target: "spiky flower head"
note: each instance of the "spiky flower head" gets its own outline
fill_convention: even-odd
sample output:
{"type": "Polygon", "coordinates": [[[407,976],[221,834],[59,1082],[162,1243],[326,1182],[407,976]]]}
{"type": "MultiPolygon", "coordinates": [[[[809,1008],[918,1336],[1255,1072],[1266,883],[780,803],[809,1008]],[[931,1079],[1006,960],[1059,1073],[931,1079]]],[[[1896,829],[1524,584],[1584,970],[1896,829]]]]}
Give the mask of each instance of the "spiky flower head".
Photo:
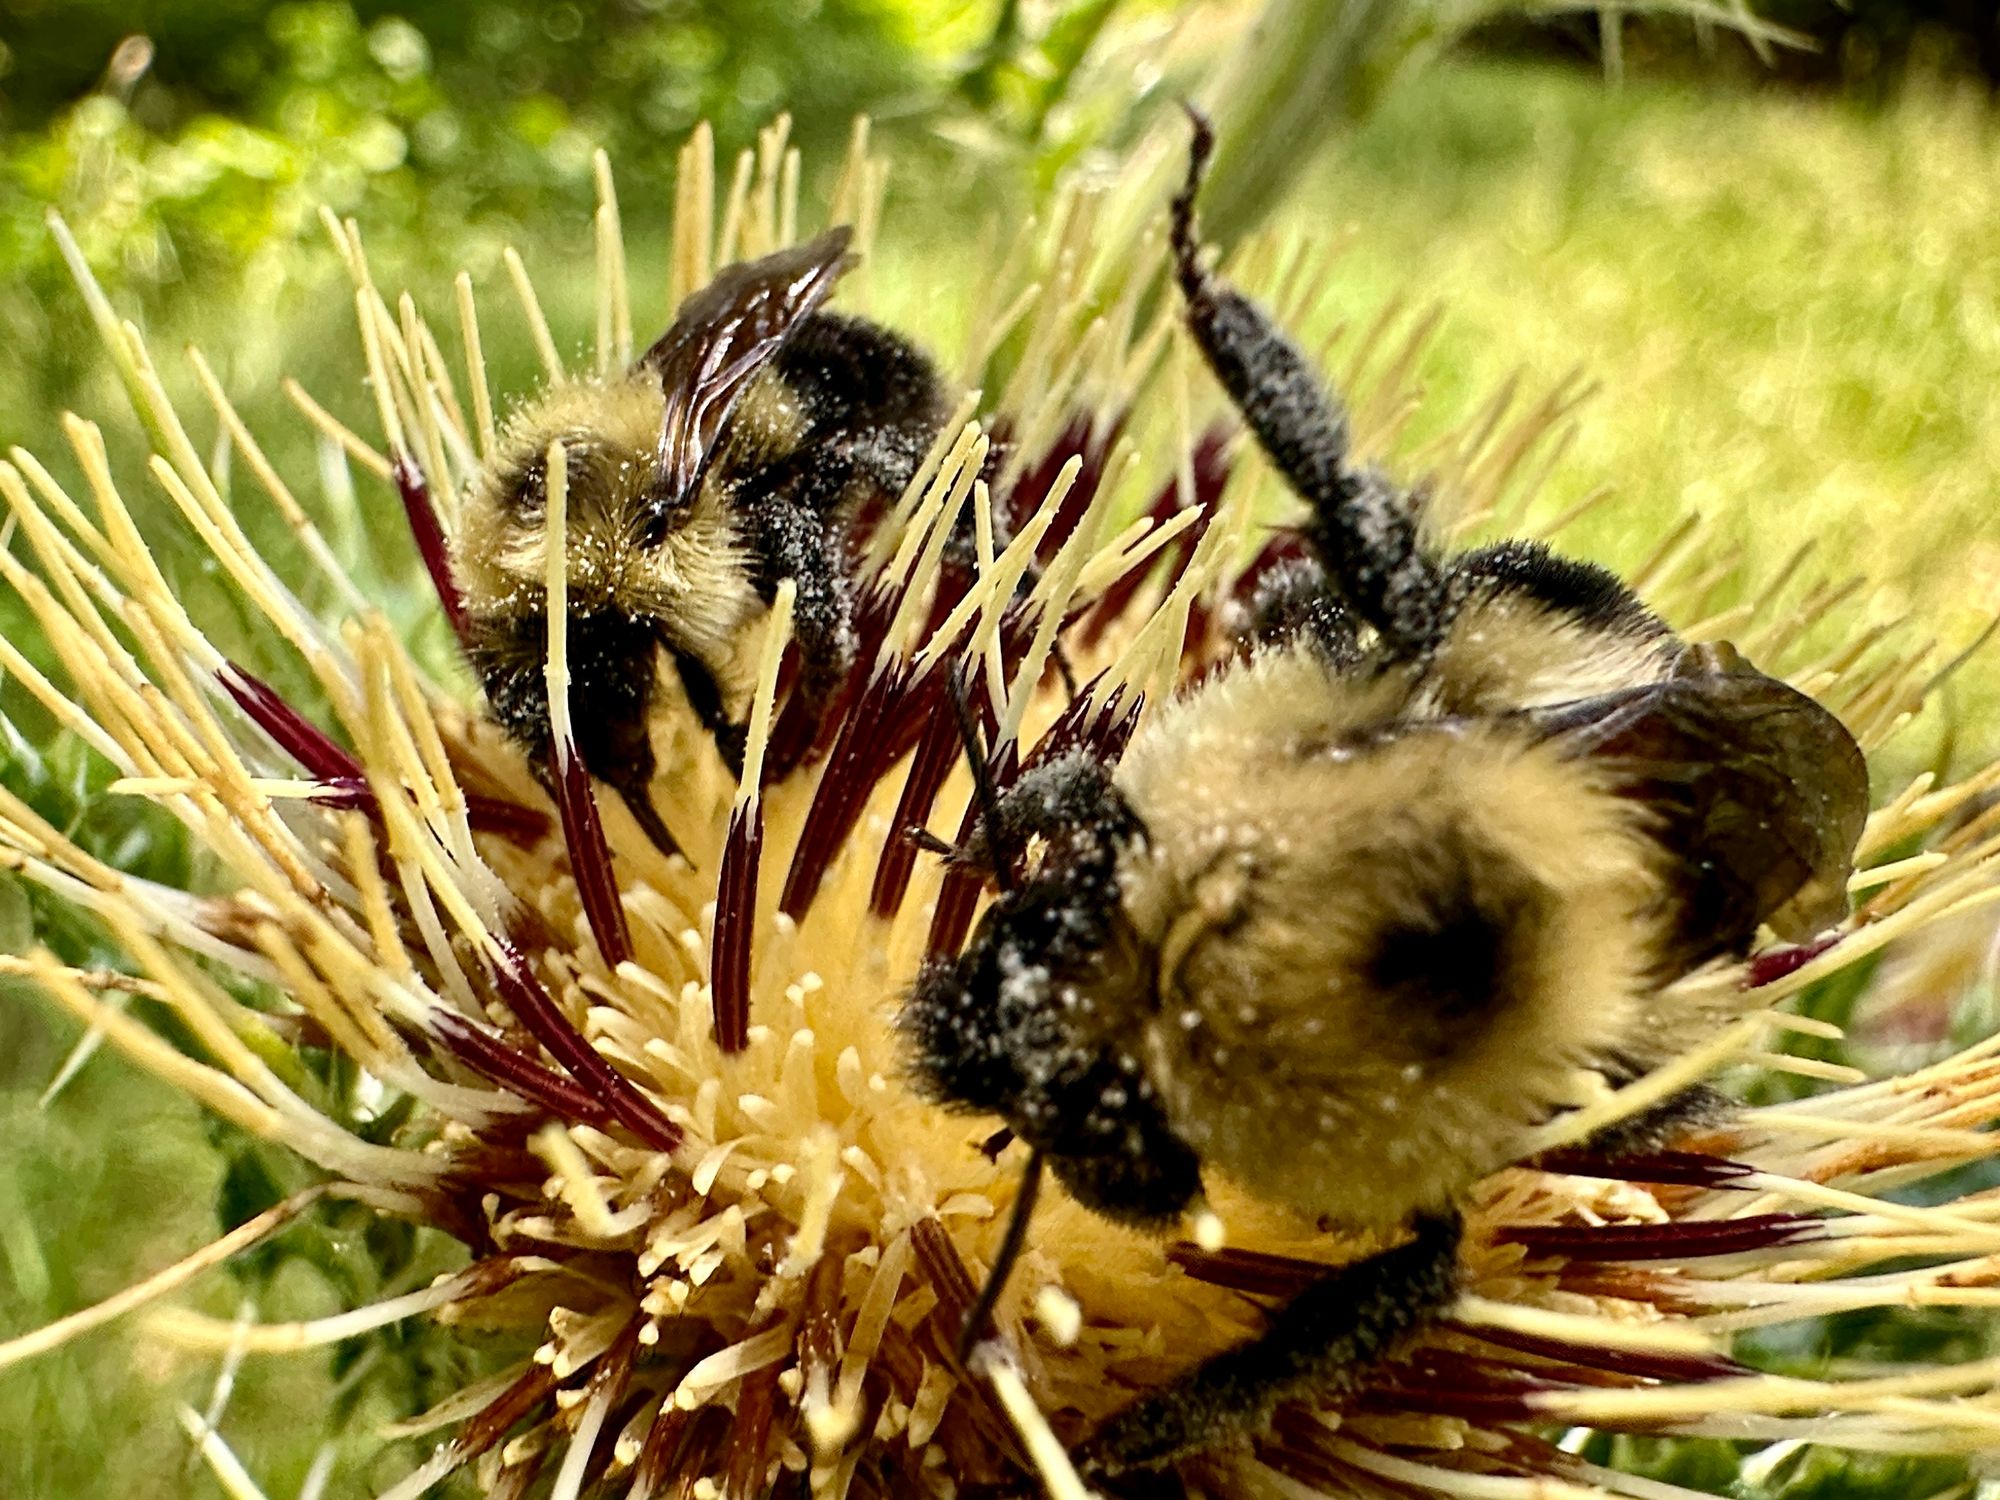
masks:
{"type": "MultiPolygon", "coordinates": [[[[0,470],[0,490],[36,560],[0,564],[64,666],[58,683],[3,641],[0,662],[52,715],[212,852],[223,880],[198,896],[107,868],[12,794],[0,793],[6,865],[94,917],[129,962],[117,975],[68,969],[46,950],[18,962],[55,1001],[227,1120],[311,1162],[320,1180],[125,1296],[0,1347],[6,1365],[152,1300],[333,1199],[455,1235],[470,1258],[437,1283],[313,1322],[246,1326],[155,1307],[145,1336],[205,1351],[310,1350],[405,1318],[518,1337],[519,1360],[401,1427],[435,1444],[385,1496],[407,1500],[465,1470],[490,1494],[761,1495],[806,1478],[814,1495],[945,1495],[1027,1482],[1079,1494],[1063,1450],[1112,1411],[1256,1329],[1269,1303],[1365,1249],[1215,1184],[1221,1245],[1143,1237],[1055,1197],[996,1316],[1003,1355],[968,1373],[954,1348],[1020,1182],[1019,1148],[984,1151],[992,1126],[936,1110],[907,1086],[892,1023],[922,959],[964,940],[982,892],[905,837],[914,826],[962,838],[976,817],[946,691],[954,672],[972,681],[1002,782],[1068,745],[1115,752],[1147,711],[1232,650],[1231,612],[1292,543],[1257,464],[1177,340],[1156,225],[1178,140],[1162,135],[1114,185],[1070,186],[990,266],[958,370],[965,402],[863,555],[860,663],[826,715],[814,721],[785,693],[786,593],[766,624],[744,777],[732,777],[687,711],[662,712],[660,801],[687,857],[665,859],[617,807],[574,803],[559,820],[460,675],[437,680],[357,588],[197,353],[205,410],[176,410],[138,332],[120,321],[69,246],[82,291],[156,445],[149,469],[233,595],[311,675],[330,716],[313,720],[214,645],[142,540],[94,424],[64,424],[82,494],[21,449],[0,470]],[[316,1109],[275,1061],[304,1046],[341,1053],[403,1106],[386,1133],[316,1109]],[[348,612],[320,619],[245,537],[240,510],[275,505],[348,612]],[[184,1051],[112,1002],[133,993],[175,1017],[184,1051]],[[235,489],[203,455],[213,432],[239,459],[235,489]],[[969,514],[977,556],[962,562],[945,541],[969,514]]],[[[1991,1305],[2000,1264],[2000,1206],[1951,1170],[1988,1154],[2000,1097],[1999,1042],[1875,1083],[1783,1050],[1829,1029],[1783,1009],[1807,987],[1991,898],[1996,766],[1952,786],[1894,787],[1865,835],[1860,910],[1830,944],[1765,952],[1681,982],[1740,1018],[1677,1063],[1548,1127],[1537,1160],[1481,1183],[1470,1205],[1460,1297],[1441,1324],[1340,1403],[1291,1403],[1254,1442],[1186,1462],[1182,1478],[1207,1495],[1665,1496],[1690,1493],[1598,1466],[1564,1428],[1970,1454],[2000,1437],[1993,1363],[1776,1378],[1735,1361],[1732,1335],[1855,1308],[1991,1305]],[[1573,1149],[1592,1129],[1738,1064],[1763,1064],[1839,1086],[1706,1129],[1671,1153],[1614,1165],[1573,1149]]],[[[377,287],[353,224],[328,223],[351,276],[374,431],[359,433],[294,392],[330,454],[401,497],[446,615],[457,610],[444,544],[513,393],[490,390],[470,280],[432,312],[377,287]]],[[[1840,587],[1811,585],[1794,559],[1738,608],[1713,612],[1715,565],[1693,523],[1669,530],[1629,579],[1693,640],[1726,633],[1879,745],[1918,709],[1921,657],[1875,641],[1806,654],[1840,587]]],[[[1503,395],[1402,465],[1427,475],[1439,534],[1559,532],[1536,492],[1577,391],[1527,403],[1503,395]]],[[[669,299],[801,233],[799,158],[777,126],[718,196],[705,133],[683,154],[669,299]]],[[[507,288],[553,382],[590,382],[633,357],[624,247],[609,171],[600,160],[594,360],[570,369],[515,256],[507,288]]],[[[1389,444],[1411,408],[1421,333],[1387,318],[1340,349],[1363,447],[1389,444]]],[[[885,178],[860,131],[824,216],[872,236],[885,178]]],[[[1291,321],[1325,273],[1309,256],[1274,277],[1268,257],[1241,270],[1291,321]]]]}

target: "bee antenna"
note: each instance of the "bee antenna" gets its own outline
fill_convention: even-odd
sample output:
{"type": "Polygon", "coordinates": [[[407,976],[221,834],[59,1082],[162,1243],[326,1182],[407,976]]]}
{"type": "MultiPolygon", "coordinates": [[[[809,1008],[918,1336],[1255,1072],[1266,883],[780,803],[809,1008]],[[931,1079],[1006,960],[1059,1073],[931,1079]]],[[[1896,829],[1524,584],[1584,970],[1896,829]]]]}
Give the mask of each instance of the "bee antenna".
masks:
{"type": "Polygon", "coordinates": [[[1044,1154],[1037,1148],[1028,1157],[1002,1242],[982,1288],[961,1329],[957,1349],[960,1364],[968,1364],[973,1350],[980,1340],[1023,1248],[1039,1189],[1044,1165],[1044,1154]]]}
{"type": "Polygon", "coordinates": [[[952,667],[949,682],[949,695],[974,786],[986,839],[987,851],[995,881],[1004,893],[1016,889],[1011,848],[1004,847],[1003,821],[1000,796],[992,776],[991,766],[980,739],[980,730],[972,715],[963,664],[952,667]]]}

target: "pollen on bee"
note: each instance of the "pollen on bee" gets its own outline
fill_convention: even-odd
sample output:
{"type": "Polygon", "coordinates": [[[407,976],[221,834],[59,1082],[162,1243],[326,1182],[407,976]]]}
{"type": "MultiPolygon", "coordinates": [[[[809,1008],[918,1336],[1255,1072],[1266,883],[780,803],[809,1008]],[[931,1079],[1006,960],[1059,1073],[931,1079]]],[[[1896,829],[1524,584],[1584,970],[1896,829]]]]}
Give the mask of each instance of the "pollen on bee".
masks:
{"type": "Polygon", "coordinates": [[[1034,1304],[1035,1315],[1055,1345],[1063,1349],[1073,1348],[1080,1335],[1082,1324],[1082,1309],[1076,1299],[1054,1285],[1045,1285],[1037,1291],[1034,1304]]]}
{"type": "Polygon", "coordinates": [[[808,1405],[806,1417],[809,1435],[816,1453],[837,1454],[845,1450],[859,1430],[860,1412],[856,1405],[808,1405]]]}
{"type": "Polygon", "coordinates": [[[1222,1249],[1227,1241],[1227,1228],[1222,1218],[1211,1209],[1204,1208],[1194,1215],[1190,1226],[1195,1242],[1202,1250],[1213,1253],[1222,1249]]]}

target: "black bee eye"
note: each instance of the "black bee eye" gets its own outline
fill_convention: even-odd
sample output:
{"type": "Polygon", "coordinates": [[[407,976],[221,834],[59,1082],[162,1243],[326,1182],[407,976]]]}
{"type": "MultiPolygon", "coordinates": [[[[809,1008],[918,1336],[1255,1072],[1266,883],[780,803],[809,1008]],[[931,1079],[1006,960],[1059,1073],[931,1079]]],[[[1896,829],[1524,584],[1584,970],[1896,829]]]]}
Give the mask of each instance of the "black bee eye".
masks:
{"type": "Polygon", "coordinates": [[[545,456],[538,454],[524,464],[508,484],[507,491],[518,514],[524,519],[545,512],[547,500],[547,473],[545,456]]]}
{"type": "Polygon", "coordinates": [[[640,502],[641,518],[639,541],[641,546],[651,548],[659,546],[669,534],[679,529],[692,509],[691,496],[670,493],[667,486],[657,483],[647,489],[640,502]]]}
{"type": "MultiPolygon", "coordinates": [[[[507,482],[505,487],[516,519],[531,521],[545,514],[548,500],[547,463],[545,449],[533,453],[522,463],[507,482]]],[[[587,438],[579,434],[564,437],[569,498],[573,505],[594,468],[595,454],[587,438]]]]}

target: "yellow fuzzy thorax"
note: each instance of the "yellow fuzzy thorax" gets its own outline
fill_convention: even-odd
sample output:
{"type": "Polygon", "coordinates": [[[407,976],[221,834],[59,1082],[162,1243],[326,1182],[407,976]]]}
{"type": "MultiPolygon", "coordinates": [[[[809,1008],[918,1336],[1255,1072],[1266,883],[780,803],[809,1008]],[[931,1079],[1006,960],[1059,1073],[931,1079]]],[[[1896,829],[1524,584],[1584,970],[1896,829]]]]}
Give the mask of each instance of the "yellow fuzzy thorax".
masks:
{"type": "MultiPolygon", "coordinates": [[[[848,734],[761,787],[756,772],[787,731],[776,690],[784,613],[760,642],[749,778],[739,787],[678,705],[655,725],[664,811],[688,857],[667,861],[603,799],[630,960],[607,966],[578,894],[575,865],[518,755],[473,706],[435,684],[365,603],[337,622],[303,614],[237,529],[231,504],[286,507],[318,566],[338,567],[279,475],[255,461],[244,494],[223,495],[146,354],[73,256],[87,299],[161,444],[153,470],[239,594],[319,680],[355,784],[305,764],[270,731],[291,722],[218,652],[152,566],[90,423],[66,431],[90,492],[79,502],[19,449],[0,480],[39,569],[0,559],[66,667],[58,685],[1,642],[0,664],[215,854],[228,886],[200,900],[100,866],[22,803],[0,794],[5,865],[98,915],[202,1052],[185,1057],[102,998],[103,980],[33,954],[16,965],[123,1049],[241,1127],[291,1144],[324,1178],[185,1267],[188,1276],[334,1197],[458,1234],[475,1248],[467,1271],[375,1309],[266,1329],[156,1310],[144,1334],[196,1350],[317,1345],[408,1315],[523,1335],[531,1351],[500,1380],[404,1425],[435,1444],[390,1495],[405,1500],[467,1465],[498,1494],[543,1471],[562,1500],[611,1475],[614,1492],[753,1495],[804,1471],[816,1496],[938,1494],[1027,1475],[1076,1497],[1061,1443],[1259,1324],[1261,1293],[1360,1249],[1221,1181],[1212,1194],[1223,1247],[1139,1236],[1053,1196],[996,1319],[1007,1354],[975,1376],[952,1353],[961,1317],[995,1252],[1020,1169],[979,1149],[993,1122],[945,1115],[910,1091],[890,1026],[941,909],[969,896],[903,838],[925,699],[948,656],[972,662],[1003,742],[1027,752],[1073,707],[1050,660],[1056,625],[1098,716],[1149,715],[1227,649],[1222,621],[1252,547],[1256,473],[1198,473],[1193,370],[1150,300],[1158,247],[1134,230],[1122,256],[1091,237],[1154,215],[1153,172],[1179,149],[1170,132],[1148,143],[1119,188],[1066,192],[1007,260],[968,358],[1013,440],[989,488],[987,436],[961,412],[864,562],[881,614],[848,734]],[[361,1140],[314,1111],[263,1060],[287,1035],[230,1000],[204,963],[277,985],[297,1015],[418,1108],[414,1125],[386,1145],[361,1140]],[[966,511],[984,545],[977,574],[935,619],[945,532],[966,511]],[[993,506],[1028,476],[1013,543],[994,544],[993,506]],[[739,1051],[718,1043],[718,1014],[740,1004],[748,1022],[739,1051]],[[919,719],[916,741],[886,757],[897,712],[919,719]],[[1012,378],[984,365],[1012,330],[1012,378]],[[721,977],[732,942],[747,943],[747,968],[721,977]]],[[[1614,1478],[1540,1436],[1552,1426],[1806,1438],[1928,1453],[1992,1447],[2000,1373],[1983,1365],[1817,1380],[1764,1378],[1724,1362],[1733,1331],[1849,1307],[1991,1304],[2000,1204],[1978,1198],[1915,1209],[1882,1192],[1987,1153],[2000,1094],[1991,1041],[1913,1076],[1842,1085],[1689,1144],[1743,1169],[1668,1186],[1523,1167],[1496,1171],[1473,1196],[1460,1303],[1417,1352],[1346,1409],[1290,1408],[1263,1441],[1188,1465],[1205,1494],[1394,1492],[1512,1499],[1613,1494],[1614,1478]],[[1434,1368],[1516,1371],[1502,1397],[1434,1368]],[[1792,1234],[1730,1227],[1778,1213],[1808,1216],[1792,1234]],[[1665,1256],[1618,1250],[1653,1234],[1665,1256]]],[[[1814,1069],[1781,1056],[1788,1034],[1825,1030],[1773,1008],[1814,982],[1991,899],[1993,767],[1947,789],[1920,782],[1889,798],[1868,825],[1857,916],[1823,953],[1769,953],[1683,981],[1681,1003],[1736,1018],[1615,1097],[1570,1077],[1581,1110],[1521,1135],[1516,1150],[1554,1150],[1731,1063],[1814,1069]]],[[[348,226],[332,225],[352,271],[379,432],[326,428],[373,483],[414,477],[452,536],[476,525],[474,475],[498,445],[469,288],[455,329],[391,313],[348,226]],[[438,349],[475,351],[454,374],[438,349]]],[[[1796,644],[1832,592],[1726,624],[1750,657],[1834,707],[1871,749],[1916,712],[1924,663],[1893,648],[1813,663],[1796,644]]],[[[1524,476],[1555,411],[1497,403],[1422,457],[1440,481],[1434,528],[1456,537],[1504,513],[1517,534],[1547,529],[1524,476]]],[[[715,227],[707,136],[685,155],[675,290],[698,286],[716,263],[765,251],[797,216],[781,134],[715,227]]],[[[1692,640],[1708,638],[1700,548],[1679,532],[1630,581],[1692,640]]],[[[602,172],[600,370],[628,367],[632,342],[615,200],[602,172]]],[[[872,223],[881,175],[859,141],[828,218],[872,223]]],[[[965,824],[969,779],[954,760],[915,818],[948,838],[965,824]]],[[[1,1366],[123,1311],[122,1301],[0,1347],[1,1366]]],[[[1364,446],[1409,394],[1379,389],[1357,407],[1364,446]]],[[[530,292],[522,304],[553,381],[567,378],[530,292]]],[[[256,444],[210,381],[217,419],[247,454],[256,444]]]]}

